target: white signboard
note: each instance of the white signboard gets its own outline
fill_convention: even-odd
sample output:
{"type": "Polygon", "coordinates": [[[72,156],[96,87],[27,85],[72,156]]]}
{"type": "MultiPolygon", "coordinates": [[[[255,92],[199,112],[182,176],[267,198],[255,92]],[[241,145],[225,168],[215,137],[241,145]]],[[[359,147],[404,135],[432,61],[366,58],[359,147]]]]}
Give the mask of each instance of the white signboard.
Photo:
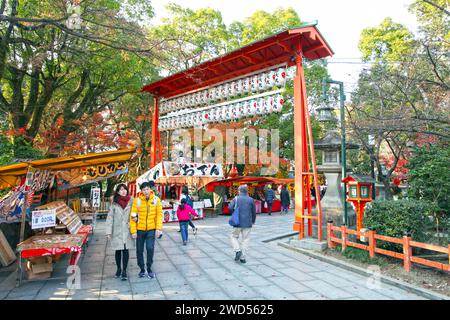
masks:
{"type": "Polygon", "coordinates": [[[100,206],[100,188],[92,188],[92,207],[95,208],[99,208],[100,206]]]}
{"type": "Polygon", "coordinates": [[[209,208],[212,207],[212,204],[210,199],[204,199],[204,206],[205,208],[209,208]]]}
{"type": "Polygon", "coordinates": [[[204,202],[205,201],[194,201],[193,204],[193,209],[203,209],[205,207],[204,202]]]}
{"type": "Polygon", "coordinates": [[[190,176],[199,177],[212,177],[223,178],[223,172],[222,165],[217,163],[189,163],[179,164],[175,162],[170,162],[164,161],[164,169],[166,176],[177,177],[186,177],[190,176]]]}
{"type": "Polygon", "coordinates": [[[54,209],[50,210],[46,210],[32,211],[32,229],[36,229],[53,227],[56,226],[56,211],[57,210],[54,209]]]}

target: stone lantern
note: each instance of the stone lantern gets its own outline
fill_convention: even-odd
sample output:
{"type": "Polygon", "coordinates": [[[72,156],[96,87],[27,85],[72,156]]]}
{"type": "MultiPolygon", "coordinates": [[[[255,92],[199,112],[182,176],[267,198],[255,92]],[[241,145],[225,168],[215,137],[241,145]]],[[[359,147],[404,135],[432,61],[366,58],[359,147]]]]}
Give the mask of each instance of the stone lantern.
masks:
{"type": "MultiPolygon", "coordinates": [[[[322,165],[317,166],[318,171],[323,173],[327,182],[327,187],[326,192],[321,202],[323,214],[323,224],[329,219],[332,219],[337,225],[341,224],[344,210],[343,195],[343,188],[341,187],[342,175],[341,146],[341,137],[338,131],[330,130],[323,139],[313,143],[316,150],[322,150],[322,165]]],[[[358,149],[359,145],[352,143],[346,143],[346,149],[358,149]]],[[[355,223],[355,213],[349,208],[349,221],[355,223]]]]}

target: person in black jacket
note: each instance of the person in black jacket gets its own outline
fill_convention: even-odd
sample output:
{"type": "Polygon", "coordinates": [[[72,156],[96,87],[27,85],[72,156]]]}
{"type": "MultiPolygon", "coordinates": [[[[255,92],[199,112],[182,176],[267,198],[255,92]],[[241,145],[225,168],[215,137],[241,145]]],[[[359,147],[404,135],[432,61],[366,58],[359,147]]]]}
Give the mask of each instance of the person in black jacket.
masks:
{"type": "Polygon", "coordinates": [[[290,205],[290,195],[288,190],[287,189],[286,185],[283,185],[280,195],[281,200],[282,212],[287,213],[290,205]]]}
{"type": "Polygon", "coordinates": [[[265,199],[267,204],[268,211],[268,215],[270,216],[272,211],[273,204],[275,197],[275,193],[270,184],[267,187],[265,195],[265,199]]]}
{"type": "Polygon", "coordinates": [[[234,212],[236,205],[239,209],[239,227],[234,227],[231,236],[231,241],[235,254],[235,261],[239,261],[242,263],[246,263],[246,255],[248,248],[249,237],[252,226],[255,222],[256,218],[256,209],[254,201],[255,200],[248,195],[248,189],[246,185],[239,186],[239,195],[233,199],[229,206],[231,212],[234,212]]]}

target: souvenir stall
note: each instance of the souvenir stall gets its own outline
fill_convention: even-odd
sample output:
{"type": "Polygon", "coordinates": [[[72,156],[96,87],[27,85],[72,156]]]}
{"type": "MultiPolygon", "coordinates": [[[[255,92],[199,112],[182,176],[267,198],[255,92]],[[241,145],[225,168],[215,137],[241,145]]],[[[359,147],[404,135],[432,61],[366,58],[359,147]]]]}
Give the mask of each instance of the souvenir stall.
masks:
{"type": "Polygon", "coordinates": [[[154,181],[157,193],[162,200],[164,223],[179,222],[176,213],[181,196],[182,187],[187,187],[189,191],[189,195],[193,198],[193,208],[199,216],[192,219],[204,219],[204,208],[212,207],[212,202],[208,199],[199,199],[196,193],[206,185],[211,182],[223,178],[223,170],[221,164],[211,163],[186,163],[180,164],[175,162],[163,161],[148,171],[131,183],[130,190],[134,190],[134,197],[140,192],[139,185],[147,181],[154,181]]]}
{"type": "MultiPolygon", "coordinates": [[[[283,185],[287,185],[290,192],[293,190],[294,183],[294,179],[282,179],[266,177],[256,177],[249,176],[245,177],[235,177],[216,181],[209,183],[206,187],[206,191],[212,192],[216,186],[226,186],[226,198],[223,205],[222,212],[224,214],[230,214],[230,211],[228,207],[229,203],[238,195],[238,190],[239,186],[244,184],[248,186],[249,196],[255,199],[256,211],[258,213],[268,213],[268,208],[264,205],[265,201],[265,192],[267,185],[271,185],[276,197],[273,203],[272,212],[281,212],[280,188],[279,187],[283,185]]],[[[292,193],[291,198],[292,200],[292,193]]]]}
{"type": "Polygon", "coordinates": [[[28,280],[35,280],[48,279],[53,269],[53,263],[59,261],[63,254],[70,254],[69,264],[73,267],[73,271],[84,249],[88,244],[89,234],[93,232],[95,224],[95,217],[92,225],[83,224],[82,219],[88,206],[94,214],[96,209],[100,207],[100,197],[94,195],[96,188],[95,184],[110,177],[128,172],[126,164],[134,153],[134,149],[52,159],[38,160],[25,163],[20,163],[0,168],[0,188],[11,187],[11,191],[0,201],[0,223],[20,223],[20,242],[17,246],[20,261],[19,266],[19,285],[22,281],[25,270],[28,280]],[[90,205],[82,208],[80,199],[75,198],[79,195],[80,187],[93,184],[93,193],[90,205]],[[32,231],[25,235],[25,227],[29,227],[32,231]]]}

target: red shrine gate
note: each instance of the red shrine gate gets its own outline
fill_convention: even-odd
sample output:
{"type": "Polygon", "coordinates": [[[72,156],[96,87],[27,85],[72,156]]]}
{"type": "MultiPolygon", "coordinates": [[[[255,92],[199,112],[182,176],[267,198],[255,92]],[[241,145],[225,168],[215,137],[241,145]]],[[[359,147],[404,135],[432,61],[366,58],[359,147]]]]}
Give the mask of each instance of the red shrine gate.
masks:
{"type": "MultiPolygon", "coordinates": [[[[295,222],[292,229],[299,232],[300,239],[305,237],[305,218],[308,222],[308,236],[312,236],[312,224],[313,220],[317,221],[318,229],[318,239],[322,241],[322,213],[311,125],[307,102],[307,98],[303,65],[304,59],[314,60],[331,56],[333,52],[316,27],[316,23],[302,25],[295,28],[289,29],[248,45],[226,54],[147,85],[141,90],[150,93],[154,96],[154,106],[152,124],[151,167],[155,165],[162,160],[162,154],[160,130],[171,130],[177,127],[188,126],[197,121],[208,122],[212,119],[223,121],[219,109],[226,113],[237,105],[229,103],[221,103],[211,106],[215,102],[216,94],[221,96],[223,87],[230,87],[231,79],[235,79],[237,88],[246,86],[253,94],[262,90],[252,90],[256,85],[252,80],[258,82],[258,72],[266,71],[270,72],[269,83],[275,70],[267,71],[273,68],[282,66],[289,67],[296,66],[296,73],[294,81],[294,124],[295,146],[295,222]],[[317,201],[317,215],[312,215],[311,194],[311,176],[316,191],[317,201]],[[179,119],[175,116],[164,116],[160,123],[160,115],[168,111],[180,110],[184,108],[188,111],[179,119]],[[159,110],[163,103],[164,111],[159,110]],[[209,114],[212,109],[214,117],[209,114]],[[184,119],[191,122],[186,124],[184,119]]],[[[239,116],[247,111],[251,113],[256,105],[256,114],[263,114],[258,112],[260,103],[250,97],[244,98],[234,114],[239,116]]],[[[267,94],[276,94],[280,91],[274,91],[267,94]]],[[[268,102],[261,102],[265,106],[268,102]]]]}

